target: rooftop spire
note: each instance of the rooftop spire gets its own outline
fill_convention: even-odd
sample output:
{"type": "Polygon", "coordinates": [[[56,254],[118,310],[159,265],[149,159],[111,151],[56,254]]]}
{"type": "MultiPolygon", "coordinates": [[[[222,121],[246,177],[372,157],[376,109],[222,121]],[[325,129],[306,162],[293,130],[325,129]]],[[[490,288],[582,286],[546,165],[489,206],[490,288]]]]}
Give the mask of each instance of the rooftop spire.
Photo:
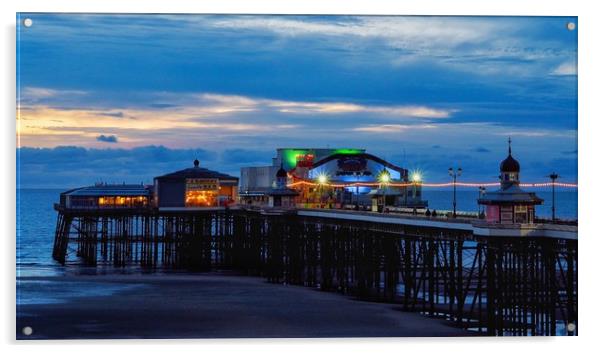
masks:
{"type": "Polygon", "coordinates": [[[199,167],[199,160],[197,159],[195,159],[193,163],[195,168],[199,167]]]}
{"type": "Polygon", "coordinates": [[[511,137],[508,137],[508,152],[510,156],[512,154],[511,149],[511,137]]]}

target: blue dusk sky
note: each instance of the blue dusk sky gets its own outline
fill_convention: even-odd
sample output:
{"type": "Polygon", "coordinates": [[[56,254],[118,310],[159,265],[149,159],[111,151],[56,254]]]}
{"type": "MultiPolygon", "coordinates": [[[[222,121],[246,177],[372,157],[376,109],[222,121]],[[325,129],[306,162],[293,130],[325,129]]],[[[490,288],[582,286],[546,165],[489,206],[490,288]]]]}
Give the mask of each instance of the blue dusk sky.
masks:
{"type": "Polygon", "coordinates": [[[442,17],[308,16],[19,14],[17,21],[18,146],[19,182],[21,187],[66,187],[92,184],[97,181],[151,183],[152,177],[191,166],[196,157],[203,166],[238,176],[240,166],[269,165],[277,147],[314,147],[361,148],[410,170],[421,169],[426,182],[448,181],[447,168],[461,166],[465,182],[496,182],[500,162],[507,154],[507,137],[512,136],[513,155],[520,161],[524,182],[542,182],[550,172],[557,171],[565,182],[577,181],[577,29],[569,31],[566,23],[578,21],[569,17],[442,17]],[[21,25],[23,18],[33,19],[31,28],[21,25]]]}

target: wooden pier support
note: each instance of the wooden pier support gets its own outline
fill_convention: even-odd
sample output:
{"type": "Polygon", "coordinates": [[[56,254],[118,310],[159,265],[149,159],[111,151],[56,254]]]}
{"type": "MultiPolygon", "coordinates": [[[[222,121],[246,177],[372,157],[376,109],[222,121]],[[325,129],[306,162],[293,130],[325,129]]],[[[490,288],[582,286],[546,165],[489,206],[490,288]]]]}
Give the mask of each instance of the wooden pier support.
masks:
{"type": "Polygon", "coordinates": [[[171,269],[195,271],[209,271],[215,269],[231,269],[243,274],[263,276],[269,282],[309,286],[356,296],[358,299],[399,303],[403,310],[420,312],[426,315],[445,318],[462,327],[489,335],[577,335],[577,242],[573,240],[542,238],[475,237],[468,231],[450,230],[368,222],[304,217],[292,214],[268,215],[243,210],[220,210],[187,212],[160,212],[156,210],[95,212],[91,211],[59,210],[56,227],[53,257],[62,264],[76,262],[90,266],[138,267],[142,270],[171,269]]]}

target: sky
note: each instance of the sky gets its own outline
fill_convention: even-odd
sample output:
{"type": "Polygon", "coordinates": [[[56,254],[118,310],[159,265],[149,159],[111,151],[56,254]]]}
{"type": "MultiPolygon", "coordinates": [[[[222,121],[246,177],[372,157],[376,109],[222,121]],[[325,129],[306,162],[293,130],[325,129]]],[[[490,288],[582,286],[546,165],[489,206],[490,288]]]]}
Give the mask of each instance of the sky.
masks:
{"type": "Polygon", "coordinates": [[[360,148],[410,170],[420,170],[426,182],[446,182],[448,167],[462,167],[465,182],[496,182],[500,161],[506,157],[508,136],[512,138],[513,156],[520,161],[522,182],[542,182],[554,170],[566,182],[577,182],[577,30],[567,30],[567,22],[578,23],[574,17],[414,17],[392,16],[307,16],[20,14],[17,20],[17,134],[18,182],[20,187],[67,187],[87,185],[100,181],[120,183],[152,183],[152,177],[188,167],[198,157],[201,166],[238,176],[241,166],[269,165],[277,147],[360,148]],[[24,18],[33,19],[31,28],[21,25],[24,18]]]}

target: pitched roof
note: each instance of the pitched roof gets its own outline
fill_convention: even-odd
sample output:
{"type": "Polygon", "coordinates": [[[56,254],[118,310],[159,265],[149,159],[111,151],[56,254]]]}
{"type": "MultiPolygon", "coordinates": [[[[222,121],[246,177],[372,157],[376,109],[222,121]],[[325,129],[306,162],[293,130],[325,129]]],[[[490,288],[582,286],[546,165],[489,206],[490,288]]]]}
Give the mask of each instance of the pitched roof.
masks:
{"type": "Polygon", "coordinates": [[[64,195],[75,196],[148,196],[150,193],[149,189],[143,185],[137,184],[119,184],[115,185],[105,184],[98,185],[78,188],[61,193],[64,195]]]}
{"type": "Polygon", "coordinates": [[[238,178],[233,176],[210,170],[205,168],[197,167],[193,167],[184,169],[171,173],[156,177],[154,178],[159,180],[170,179],[190,179],[194,178],[203,179],[218,179],[221,181],[229,181],[238,182],[238,178]]]}
{"type": "Polygon", "coordinates": [[[522,190],[517,184],[512,184],[492,192],[487,192],[483,194],[481,198],[477,199],[479,204],[495,204],[514,203],[541,204],[544,200],[538,197],[534,192],[526,192],[522,190]]]}

